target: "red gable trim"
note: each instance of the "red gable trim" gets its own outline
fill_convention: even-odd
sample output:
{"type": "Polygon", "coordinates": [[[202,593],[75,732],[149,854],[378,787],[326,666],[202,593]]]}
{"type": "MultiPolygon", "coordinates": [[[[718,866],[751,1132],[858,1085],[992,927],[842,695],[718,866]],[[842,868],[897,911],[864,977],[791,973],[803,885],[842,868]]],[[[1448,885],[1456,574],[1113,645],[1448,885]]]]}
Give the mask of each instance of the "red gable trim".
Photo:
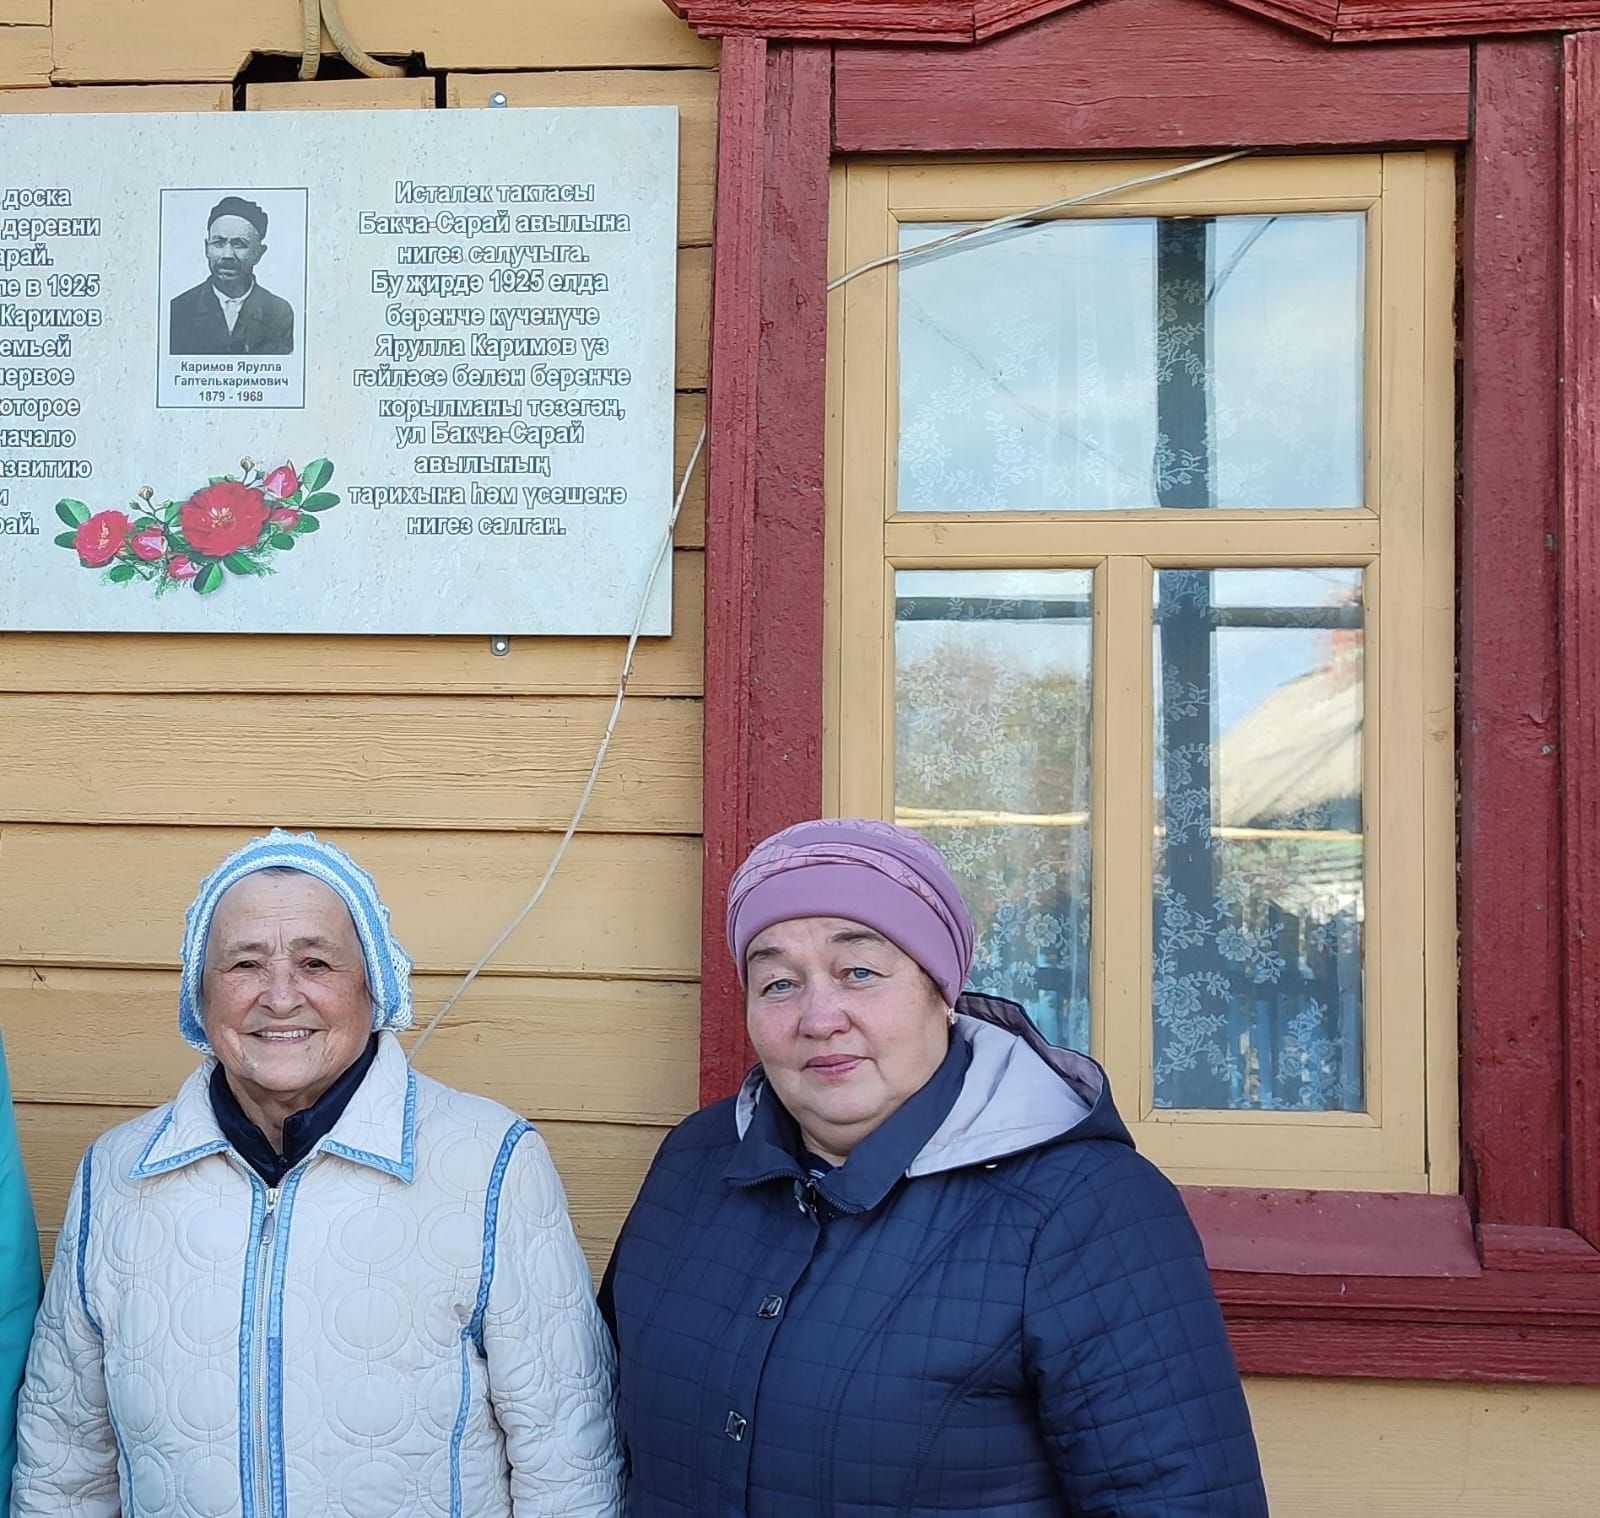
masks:
{"type": "MultiPolygon", "coordinates": [[[[1086,2],[1082,0],[665,0],[668,5],[703,36],[760,36],[770,38],[969,44],[1001,34],[1086,2]]],[[[1600,27],[1600,0],[1353,0],[1215,0],[1219,4],[1255,13],[1325,41],[1360,43],[1381,40],[1583,30],[1600,27]]]]}

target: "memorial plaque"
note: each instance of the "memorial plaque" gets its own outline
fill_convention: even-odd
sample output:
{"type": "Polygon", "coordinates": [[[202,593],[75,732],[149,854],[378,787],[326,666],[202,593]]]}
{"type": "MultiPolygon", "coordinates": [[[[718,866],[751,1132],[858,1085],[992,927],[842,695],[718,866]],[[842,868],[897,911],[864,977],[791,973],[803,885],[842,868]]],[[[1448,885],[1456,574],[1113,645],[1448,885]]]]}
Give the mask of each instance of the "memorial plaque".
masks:
{"type": "MultiPolygon", "coordinates": [[[[4,117],[0,124],[0,630],[607,635],[630,631],[672,503],[677,116],[672,107],[4,117]]],[[[652,592],[645,632],[670,632],[670,566],[652,592]]]]}

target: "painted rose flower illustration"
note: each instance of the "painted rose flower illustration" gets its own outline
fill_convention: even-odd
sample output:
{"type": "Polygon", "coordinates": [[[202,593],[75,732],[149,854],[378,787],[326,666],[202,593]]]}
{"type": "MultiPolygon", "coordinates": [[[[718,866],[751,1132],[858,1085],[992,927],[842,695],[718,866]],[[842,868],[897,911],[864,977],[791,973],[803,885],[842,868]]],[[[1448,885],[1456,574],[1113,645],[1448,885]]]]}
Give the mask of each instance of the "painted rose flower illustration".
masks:
{"type": "Polygon", "coordinates": [[[85,567],[97,568],[109,563],[122,548],[132,527],[130,519],[121,511],[106,510],[87,517],[72,535],[72,545],[85,567]]]}
{"type": "Polygon", "coordinates": [[[299,488],[299,479],[291,463],[285,463],[269,473],[263,481],[263,488],[267,495],[280,500],[290,498],[299,488]]]}
{"type": "Polygon", "coordinates": [[[270,513],[263,492],[236,482],[224,480],[198,491],[180,509],[180,523],[183,534],[190,545],[204,554],[220,558],[254,543],[270,513]]]}
{"type": "Polygon", "coordinates": [[[167,551],[166,537],[161,528],[155,527],[135,532],[128,542],[131,550],[136,557],[145,561],[153,561],[164,557],[167,551]]]}
{"type": "Polygon", "coordinates": [[[202,596],[217,592],[231,576],[267,576],[276,572],[274,560],[320,526],[319,515],[338,505],[341,498],[325,489],[335,470],[329,459],[318,458],[299,473],[289,461],[265,472],[249,459],[240,460],[240,474],[215,477],[185,499],[158,501],[154,489],[145,485],[127,511],[111,509],[93,513],[85,503],[67,498],[57,502],[56,512],[68,530],[56,536],[56,544],[74,551],[84,567],[105,570],[104,581],[116,584],[143,581],[159,596],[188,584],[202,596]]]}

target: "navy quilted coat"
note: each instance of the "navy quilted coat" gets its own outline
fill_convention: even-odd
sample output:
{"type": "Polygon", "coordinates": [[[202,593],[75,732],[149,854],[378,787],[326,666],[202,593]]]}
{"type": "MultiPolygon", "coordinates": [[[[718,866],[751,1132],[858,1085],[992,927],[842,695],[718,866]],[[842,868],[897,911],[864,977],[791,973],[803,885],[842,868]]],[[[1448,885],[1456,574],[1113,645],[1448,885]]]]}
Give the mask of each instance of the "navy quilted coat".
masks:
{"type": "Polygon", "coordinates": [[[621,1422],[631,1461],[634,1518],[1062,1518],[1254,1518],[1267,1512],[1249,1417],[1197,1237],[1175,1189],[1134,1151],[1098,1065],[1047,1044],[1011,1002],[965,996],[948,1058],[933,1078],[830,1173],[814,1179],[799,1164],[799,1130],[756,1072],[738,1095],[687,1118],[662,1145],[616,1248],[601,1300],[620,1347],[621,1422]]]}

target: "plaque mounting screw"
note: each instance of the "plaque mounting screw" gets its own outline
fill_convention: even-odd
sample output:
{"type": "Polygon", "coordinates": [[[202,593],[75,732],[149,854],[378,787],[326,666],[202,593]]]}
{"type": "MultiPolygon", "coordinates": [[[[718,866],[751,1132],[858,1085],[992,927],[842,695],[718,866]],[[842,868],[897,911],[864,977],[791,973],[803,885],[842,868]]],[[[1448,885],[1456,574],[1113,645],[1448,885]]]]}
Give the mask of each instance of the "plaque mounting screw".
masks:
{"type": "Polygon", "coordinates": [[[509,635],[495,635],[490,637],[490,650],[492,655],[496,657],[506,657],[510,651],[511,641],[509,635]]]}

